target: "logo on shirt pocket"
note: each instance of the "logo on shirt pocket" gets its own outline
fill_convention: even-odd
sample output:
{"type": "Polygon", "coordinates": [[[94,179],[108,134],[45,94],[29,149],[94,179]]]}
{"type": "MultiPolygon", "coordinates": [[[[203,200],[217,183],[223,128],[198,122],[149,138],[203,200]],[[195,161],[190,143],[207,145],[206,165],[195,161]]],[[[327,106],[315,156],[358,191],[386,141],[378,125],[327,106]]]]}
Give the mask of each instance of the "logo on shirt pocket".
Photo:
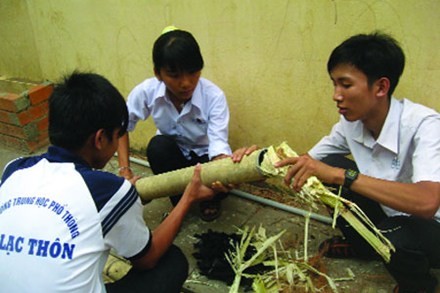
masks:
{"type": "Polygon", "coordinates": [[[394,169],[398,169],[396,170],[400,169],[401,165],[401,163],[398,157],[396,155],[392,161],[391,168],[394,169]]]}

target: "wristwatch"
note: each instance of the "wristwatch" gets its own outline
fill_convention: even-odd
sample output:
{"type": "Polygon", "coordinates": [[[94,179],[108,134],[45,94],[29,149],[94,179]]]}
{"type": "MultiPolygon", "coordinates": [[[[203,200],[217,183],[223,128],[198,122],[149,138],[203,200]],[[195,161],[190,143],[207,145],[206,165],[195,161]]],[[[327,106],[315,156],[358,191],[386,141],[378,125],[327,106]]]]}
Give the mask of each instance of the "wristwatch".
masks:
{"type": "Polygon", "coordinates": [[[356,171],[351,169],[346,169],[345,172],[345,177],[344,181],[343,186],[349,189],[355,180],[358,178],[359,172],[356,171]]]}

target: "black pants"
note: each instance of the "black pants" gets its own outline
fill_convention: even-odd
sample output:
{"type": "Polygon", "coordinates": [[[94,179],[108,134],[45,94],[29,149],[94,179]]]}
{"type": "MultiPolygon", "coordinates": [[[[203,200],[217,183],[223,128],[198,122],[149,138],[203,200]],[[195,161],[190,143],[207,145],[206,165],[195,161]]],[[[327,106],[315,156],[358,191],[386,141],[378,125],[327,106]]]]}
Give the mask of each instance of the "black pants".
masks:
{"type": "MultiPolygon", "coordinates": [[[[430,274],[430,268],[440,268],[440,223],[432,219],[428,220],[413,216],[400,216],[388,217],[383,211],[378,203],[349,190],[343,188],[342,193],[343,197],[357,204],[371,220],[395,246],[396,252],[391,254],[391,261],[385,266],[389,272],[397,282],[401,291],[415,292],[429,287],[436,283],[436,279],[430,274]]],[[[337,226],[350,243],[352,243],[355,250],[359,255],[367,258],[376,254],[373,249],[342,217],[338,217],[337,226]]],[[[321,160],[325,163],[332,166],[357,170],[356,164],[351,160],[345,157],[338,155],[331,155],[321,160]]]]}
{"type": "MultiPolygon", "coordinates": [[[[150,166],[154,174],[159,174],[179,169],[196,165],[198,163],[205,163],[209,161],[208,155],[198,156],[195,153],[191,153],[191,159],[188,160],[182,153],[176,142],[172,137],[161,135],[156,135],[149,142],[146,153],[150,166]]],[[[175,206],[182,196],[180,195],[170,197],[171,203],[175,206]]]]}
{"type": "Polygon", "coordinates": [[[172,245],[165,255],[160,260],[154,269],[146,270],[140,270],[132,269],[121,279],[113,283],[106,284],[106,289],[108,293],[137,293],[139,292],[160,293],[168,292],[173,293],[179,293],[184,283],[188,276],[188,262],[185,256],[177,246],[172,245]]]}

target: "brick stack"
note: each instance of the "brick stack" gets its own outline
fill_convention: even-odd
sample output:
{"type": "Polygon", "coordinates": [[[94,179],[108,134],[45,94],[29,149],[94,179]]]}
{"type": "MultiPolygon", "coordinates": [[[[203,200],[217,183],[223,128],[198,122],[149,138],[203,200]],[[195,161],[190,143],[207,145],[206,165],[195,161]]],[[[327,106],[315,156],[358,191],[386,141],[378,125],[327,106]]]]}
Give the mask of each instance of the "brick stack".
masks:
{"type": "Polygon", "coordinates": [[[54,89],[52,83],[34,84],[28,83],[24,84],[14,81],[2,80],[1,83],[6,86],[0,87],[0,144],[13,149],[27,153],[31,153],[49,144],[48,133],[48,99],[54,89]]]}

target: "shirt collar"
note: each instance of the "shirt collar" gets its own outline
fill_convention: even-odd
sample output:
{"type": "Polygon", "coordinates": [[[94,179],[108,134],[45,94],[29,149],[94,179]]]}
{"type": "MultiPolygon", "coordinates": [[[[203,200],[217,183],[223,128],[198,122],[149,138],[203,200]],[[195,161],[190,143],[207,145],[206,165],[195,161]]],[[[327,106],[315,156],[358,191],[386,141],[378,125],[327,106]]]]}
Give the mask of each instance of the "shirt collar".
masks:
{"type": "Polygon", "coordinates": [[[402,112],[402,108],[400,104],[393,96],[390,101],[390,108],[379,136],[376,142],[370,132],[359,120],[355,128],[354,132],[359,134],[354,140],[367,146],[372,148],[374,144],[378,144],[396,154],[398,153],[399,149],[399,129],[400,117],[402,112]]]}
{"type": "Polygon", "coordinates": [[[402,112],[402,108],[400,103],[396,99],[392,97],[390,101],[390,108],[378,139],[376,142],[385,148],[397,154],[399,150],[399,127],[400,119],[402,112]]]}
{"type": "Polygon", "coordinates": [[[64,148],[56,146],[49,146],[48,150],[46,154],[46,159],[50,161],[51,162],[71,162],[75,164],[76,165],[81,165],[88,166],[88,165],[82,158],[68,150],[64,148]]]}
{"type": "Polygon", "coordinates": [[[191,100],[192,104],[200,109],[202,108],[202,89],[200,79],[195,89],[191,100]]]}
{"type": "Polygon", "coordinates": [[[381,131],[378,139],[375,141],[369,130],[365,126],[361,121],[356,121],[353,130],[353,140],[354,140],[368,147],[373,148],[375,144],[377,144],[383,147],[396,154],[399,152],[399,129],[400,117],[402,113],[402,108],[400,103],[393,97],[391,97],[390,104],[390,108],[381,131]]]}
{"type": "MultiPolygon", "coordinates": [[[[190,101],[189,102],[193,105],[200,109],[201,109],[202,105],[202,89],[200,79],[193,93],[193,95],[190,101]]],[[[170,100],[166,95],[166,87],[163,81],[160,82],[160,87],[157,93],[158,93],[156,99],[163,99],[167,101],[168,103],[173,104],[170,100]]]]}

